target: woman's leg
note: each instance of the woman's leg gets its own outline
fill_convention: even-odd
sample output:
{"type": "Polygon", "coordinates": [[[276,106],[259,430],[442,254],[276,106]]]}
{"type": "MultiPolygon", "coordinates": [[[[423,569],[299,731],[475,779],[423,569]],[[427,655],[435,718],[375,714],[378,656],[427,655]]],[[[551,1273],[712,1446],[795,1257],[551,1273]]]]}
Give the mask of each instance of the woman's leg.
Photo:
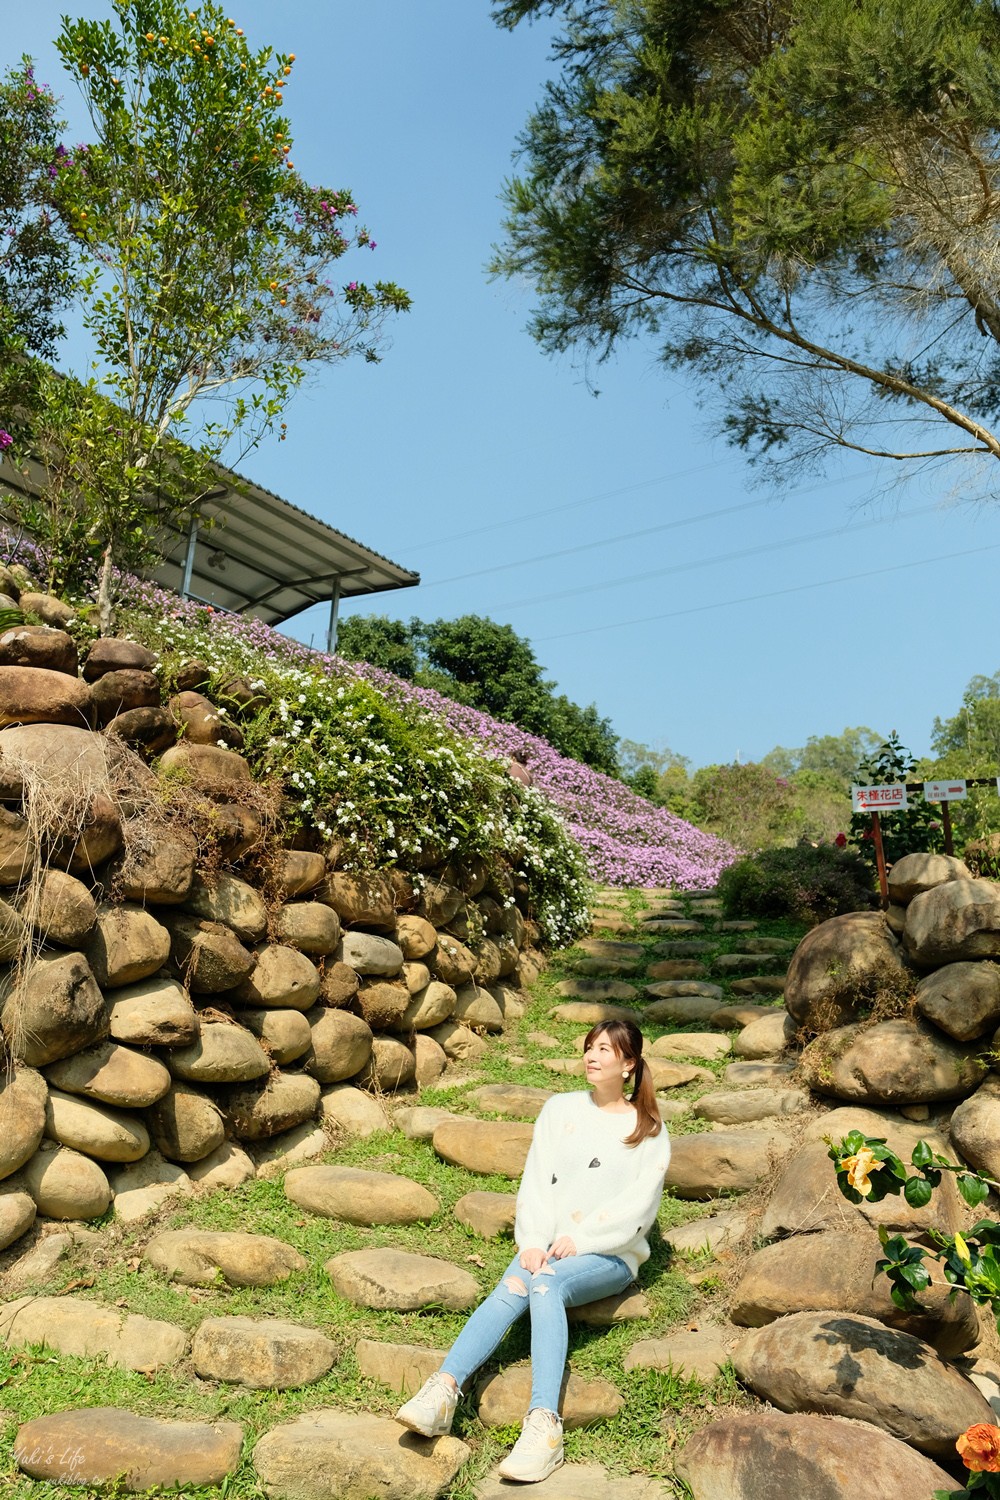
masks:
{"type": "Polygon", "coordinates": [[[441,1371],[453,1378],[459,1388],[492,1353],[512,1324],[528,1310],[531,1275],[519,1265],[516,1255],[497,1286],[472,1314],[442,1363],[441,1371]]]}
{"type": "Polygon", "coordinates": [[[531,1279],[530,1298],[532,1389],[529,1409],[542,1408],[557,1414],[568,1345],[567,1309],[622,1291],[633,1280],[630,1268],[619,1258],[586,1253],[548,1262],[531,1279]]]}

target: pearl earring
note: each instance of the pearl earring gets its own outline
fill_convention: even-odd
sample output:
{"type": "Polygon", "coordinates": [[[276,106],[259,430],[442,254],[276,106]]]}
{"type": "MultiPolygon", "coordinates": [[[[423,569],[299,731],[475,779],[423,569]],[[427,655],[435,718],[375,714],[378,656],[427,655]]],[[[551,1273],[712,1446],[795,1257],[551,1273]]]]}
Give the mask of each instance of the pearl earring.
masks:
{"type": "Polygon", "coordinates": [[[627,1069],[622,1071],[622,1075],[623,1079],[627,1079],[630,1075],[630,1070],[627,1069]]]}

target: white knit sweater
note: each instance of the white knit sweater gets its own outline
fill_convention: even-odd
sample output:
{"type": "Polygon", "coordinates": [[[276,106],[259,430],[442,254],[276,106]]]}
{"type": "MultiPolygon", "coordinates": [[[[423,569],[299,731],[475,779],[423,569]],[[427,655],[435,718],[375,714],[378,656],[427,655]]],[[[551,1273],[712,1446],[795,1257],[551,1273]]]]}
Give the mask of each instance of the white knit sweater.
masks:
{"type": "Polygon", "coordinates": [[[579,1254],[590,1253],[619,1256],[634,1272],[649,1257],[648,1232],[657,1215],[671,1150],[666,1128],[632,1147],[622,1142],[635,1129],[635,1110],[615,1114],[600,1110],[589,1091],[555,1095],[546,1102],[537,1120],[517,1199],[515,1237],[518,1249],[547,1248],[562,1234],[571,1237],[579,1254]]]}

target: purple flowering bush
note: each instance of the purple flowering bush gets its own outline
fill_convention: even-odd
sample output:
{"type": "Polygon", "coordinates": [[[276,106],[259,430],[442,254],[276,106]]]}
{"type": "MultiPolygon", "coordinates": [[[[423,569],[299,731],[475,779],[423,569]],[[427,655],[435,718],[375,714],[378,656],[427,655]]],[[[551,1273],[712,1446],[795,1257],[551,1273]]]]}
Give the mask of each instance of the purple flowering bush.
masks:
{"type": "MultiPolygon", "coordinates": [[[[529,821],[537,825],[541,808],[556,809],[560,826],[582,853],[587,873],[595,881],[616,885],[670,885],[693,890],[710,888],[737,854],[730,845],[641,798],[622,783],[559,754],[546,741],[429,689],[417,687],[380,669],[315,651],[256,620],[215,612],[135,579],[121,578],[121,627],[164,653],[197,655],[222,672],[299,671],[328,679],[336,691],[354,683],[376,689],[376,696],[424,726],[424,733],[448,731],[438,742],[467,767],[460,775],[476,785],[481,800],[487,783],[507,791],[512,783],[505,770],[512,751],[526,750],[538,797],[519,798],[520,805],[532,808],[529,821]]],[[[551,902],[561,881],[570,889],[567,911],[549,917],[549,932],[580,930],[579,915],[583,901],[582,871],[560,846],[551,826],[531,837],[536,879],[547,885],[551,902]]],[[[449,796],[440,798],[433,816],[436,837],[467,792],[456,784],[449,796]]],[[[391,817],[392,834],[380,853],[406,853],[402,818],[391,817]]],[[[334,756],[332,740],[308,771],[313,777],[325,775],[334,756]]],[[[450,826],[447,841],[453,847],[466,844],[473,834],[450,826]]],[[[313,781],[311,792],[312,812],[323,801],[313,781]]],[[[310,740],[304,720],[296,743],[310,740]]],[[[314,706],[310,712],[314,724],[321,717],[314,706]]],[[[374,700],[366,694],[368,713],[374,700]]]]}

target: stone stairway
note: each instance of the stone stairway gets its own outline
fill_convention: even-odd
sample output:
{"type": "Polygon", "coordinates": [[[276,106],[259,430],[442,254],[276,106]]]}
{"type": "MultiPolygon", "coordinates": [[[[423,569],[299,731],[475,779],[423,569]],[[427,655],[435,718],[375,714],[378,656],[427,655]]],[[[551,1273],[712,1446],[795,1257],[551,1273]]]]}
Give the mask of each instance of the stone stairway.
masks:
{"type": "MultiPolygon", "coordinates": [[[[274,1174],[297,1225],[319,1220],[369,1231],[361,1248],[341,1250],[324,1261],[332,1305],[391,1317],[422,1335],[417,1343],[364,1336],[350,1347],[306,1321],[226,1310],[226,1303],[254,1289],[283,1288],[315,1270],[296,1247],[249,1220],[243,1230],[205,1230],[185,1220],[187,1199],[161,1195],[169,1182],[141,1180],[141,1162],[133,1166],[134,1224],[143,1276],[208,1297],[212,1313],[184,1326],[103,1303],[81,1283],[67,1295],[31,1295],[87,1261],[86,1230],[43,1233],[28,1251],[5,1258],[0,1341],[10,1349],[36,1345],[153,1377],[167,1371],[182,1380],[275,1393],[322,1384],[323,1396],[294,1420],[265,1424],[249,1454],[253,1471],[273,1500],[386,1500],[446,1495],[472,1451],[459,1437],[429,1441],[406,1434],[385,1413],[434,1369],[449,1338],[435,1338],[435,1324],[448,1312],[467,1312],[491,1284],[481,1255],[468,1255],[464,1265],[434,1253],[434,1226],[449,1216],[488,1247],[511,1231],[514,1183],[523,1168],[534,1119],[551,1090],[518,1080],[522,1067],[551,1074],[552,1089],[580,1087],[582,1028],[619,1013],[640,1019],[665,1119],[678,1121],[668,1185],[690,1208],[690,1223],[674,1201],[663,1236],[677,1257],[696,1256],[690,1279],[696,1283],[706,1256],[731,1254],[747,1230],[747,1216],[724,1202],[706,1214],[708,1200],[756,1188],[789,1118],[808,1110],[808,1095],[791,1081],[792,1066],[780,1059],[789,1037],[777,970],[793,944],[755,937],[755,924],[724,922],[716,899],[661,890],[627,893],[597,892],[593,930],[563,961],[566,979],[535,983],[536,999],[511,997],[507,1015],[464,1019],[470,1054],[455,1046],[448,1068],[456,1076],[446,1105],[342,1084],[324,1095],[324,1128],[303,1125],[270,1143],[258,1175],[274,1174]],[[346,1165],[330,1146],[330,1129],[341,1143],[388,1142],[404,1137],[434,1156],[445,1176],[441,1195],[399,1171],[346,1165]],[[331,1380],[348,1351],[360,1375],[385,1392],[378,1414],[330,1405],[331,1380]],[[504,1027],[505,1080],[484,1083],[462,1072],[482,1061],[482,1032],[504,1027]],[[490,1184],[453,1194],[449,1174],[490,1184]],[[394,1237],[408,1232],[423,1241],[419,1252],[394,1237]]],[[[233,1475],[251,1436],[247,1425],[91,1408],[56,1411],[21,1425],[13,1450],[20,1474],[59,1485],[102,1484],[124,1476],[124,1487],[219,1485],[233,1475]]],[[[706,1316],[677,1329],[652,1316],[647,1290],[633,1290],[576,1312],[577,1324],[627,1330],[623,1371],[664,1371],[710,1385],[727,1361],[735,1330],[706,1316]]],[[[677,1493],[668,1481],[637,1476],[619,1479],[593,1463],[574,1461],[539,1487],[549,1497],[651,1500],[677,1493]]],[[[510,1362],[481,1379],[470,1397],[483,1430],[518,1423],[527,1401],[528,1366],[510,1362]]],[[[625,1397],[607,1377],[573,1372],[573,1343],[563,1405],[567,1431],[616,1418],[625,1397]]],[[[217,1164],[219,1189],[231,1193],[241,1182],[237,1149],[228,1143],[217,1164]]],[[[488,1475],[476,1488],[478,1500],[494,1500],[509,1489],[488,1475]]]]}

